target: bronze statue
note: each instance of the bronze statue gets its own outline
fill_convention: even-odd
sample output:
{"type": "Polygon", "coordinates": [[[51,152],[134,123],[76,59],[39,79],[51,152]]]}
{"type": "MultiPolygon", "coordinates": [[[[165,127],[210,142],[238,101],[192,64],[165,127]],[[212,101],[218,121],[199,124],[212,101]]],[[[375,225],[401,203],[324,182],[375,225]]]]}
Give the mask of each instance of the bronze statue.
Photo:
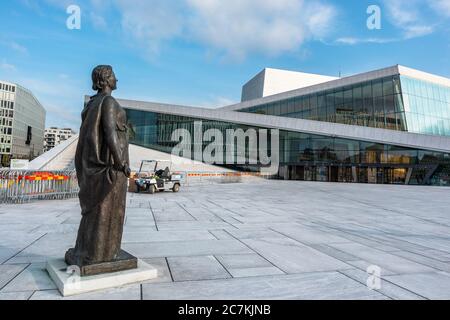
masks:
{"type": "Polygon", "coordinates": [[[127,186],[127,179],[130,175],[128,150],[127,121],[125,112],[111,94],[116,88],[117,80],[111,66],[102,66],[95,67],[92,73],[93,89],[98,91],[96,95],[92,96],[82,112],[82,119],[75,159],[75,163],[80,190],[79,195],[82,216],[75,247],[67,251],[65,258],[67,264],[80,266],[82,276],[137,268],[137,259],[121,249],[121,244],[125,214],[127,186]]]}

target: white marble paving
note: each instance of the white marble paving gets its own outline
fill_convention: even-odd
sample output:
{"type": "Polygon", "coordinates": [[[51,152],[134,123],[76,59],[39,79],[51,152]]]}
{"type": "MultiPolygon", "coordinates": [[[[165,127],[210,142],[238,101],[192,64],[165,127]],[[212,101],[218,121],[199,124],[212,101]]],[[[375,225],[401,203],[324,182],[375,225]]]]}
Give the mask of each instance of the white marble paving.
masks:
{"type": "MultiPolygon", "coordinates": [[[[122,247],[157,268],[159,277],[145,283],[78,296],[72,299],[333,299],[448,299],[450,295],[449,273],[450,269],[450,188],[420,187],[255,180],[251,182],[229,184],[201,185],[184,188],[179,193],[129,194],[122,247]],[[382,288],[375,292],[366,287],[367,267],[375,265],[381,268],[382,288]]],[[[69,247],[73,247],[80,218],[78,199],[63,201],[41,201],[18,205],[0,205],[0,299],[61,299],[44,268],[46,260],[61,258],[69,247]]]]}

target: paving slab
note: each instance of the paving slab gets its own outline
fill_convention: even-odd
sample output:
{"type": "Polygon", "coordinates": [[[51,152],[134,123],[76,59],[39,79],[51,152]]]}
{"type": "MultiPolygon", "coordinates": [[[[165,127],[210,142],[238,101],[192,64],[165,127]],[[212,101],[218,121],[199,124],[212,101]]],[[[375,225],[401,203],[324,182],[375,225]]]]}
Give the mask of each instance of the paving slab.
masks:
{"type": "Polygon", "coordinates": [[[230,269],[260,268],[269,267],[274,266],[269,261],[257,254],[253,253],[253,254],[228,255],[221,255],[215,256],[225,268],[230,269]]]}
{"type": "Polygon", "coordinates": [[[0,290],[4,287],[19,274],[25,269],[29,266],[26,264],[24,265],[0,265],[0,290]]]}
{"type": "Polygon", "coordinates": [[[38,264],[34,266],[30,266],[23,271],[4,287],[0,292],[3,293],[13,292],[30,291],[39,291],[43,290],[56,289],[56,286],[50,278],[43,264],[38,264]]]}
{"type": "Polygon", "coordinates": [[[214,255],[219,254],[232,254],[249,253],[252,251],[243,244],[236,240],[198,240],[194,241],[178,241],[149,243],[125,243],[123,246],[124,250],[129,252],[136,256],[143,258],[165,257],[186,256],[214,255]]]}
{"type": "Polygon", "coordinates": [[[131,243],[154,242],[160,242],[181,241],[204,240],[212,240],[216,239],[211,233],[206,230],[184,231],[186,230],[174,231],[143,231],[145,232],[137,231],[131,231],[127,230],[124,234],[122,243],[131,243]]]}
{"type": "Polygon", "coordinates": [[[5,300],[9,301],[16,300],[27,300],[31,297],[34,292],[32,291],[27,291],[23,292],[15,292],[7,293],[0,292],[0,300],[5,300]]]}
{"type": "Polygon", "coordinates": [[[278,268],[287,273],[292,273],[313,272],[335,270],[346,269],[350,266],[341,261],[320,252],[310,247],[301,244],[290,239],[268,238],[264,238],[262,239],[246,239],[242,241],[278,268]]]}
{"type": "Polygon", "coordinates": [[[228,271],[234,278],[245,277],[267,276],[272,275],[277,275],[284,274],[284,272],[279,269],[275,267],[257,267],[255,268],[239,268],[233,269],[235,268],[228,269],[228,271]]]}
{"type": "Polygon", "coordinates": [[[31,296],[30,300],[140,300],[141,296],[141,284],[135,284],[135,285],[120,287],[101,291],[82,294],[74,296],[63,297],[58,290],[53,290],[37,291],[31,296]]]}
{"type": "Polygon", "coordinates": [[[168,262],[174,281],[181,281],[204,280],[220,279],[231,278],[231,275],[224,268],[214,256],[194,256],[190,257],[171,257],[167,258],[168,262]]]}
{"type": "Polygon", "coordinates": [[[450,300],[450,274],[446,272],[431,272],[429,273],[422,273],[408,274],[389,276],[384,277],[389,281],[397,285],[407,289],[413,292],[429,299],[450,300]]]}
{"type": "MultiPolygon", "coordinates": [[[[384,274],[380,278],[380,284],[381,288],[375,290],[390,298],[396,300],[426,300],[426,298],[419,295],[413,292],[387,281],[386,280],[384,274]]],[[[347,270],[341,270],[340,272],[353,279],[363,284],[367,284],[368,277],[371,275],[359,269],[349,269],[347,270]]]]}
{"type": "Polygon", "coordinates": [[[359,257],[363,260],[373,265],[376,265],[384,269],[400,274],[407,273],[430,272],[435,271],[434,269],[422,264],[417,263],[407,259],[388,253],[359,244],[352,243],[350,244],[330,244],[330,246],[355,256],[359,257]]]}
{"type": "Polygon", "coordinates": [[[337,272],[331,272],[327,273],[310,273],[299,275],[269,276],[244,278],[237,278],[225,280],[194,281],[178,282],[167,284],[143,284],[143,298],[151,300],[165,299],[182,300],[251,300],[286,299],[286,300],[305,299],[388,299],[387,297],[377,292],[368,290],[367,287],[337,272]],[[339,288],[339,290],[330,290],[330,288],[339,288]]]}

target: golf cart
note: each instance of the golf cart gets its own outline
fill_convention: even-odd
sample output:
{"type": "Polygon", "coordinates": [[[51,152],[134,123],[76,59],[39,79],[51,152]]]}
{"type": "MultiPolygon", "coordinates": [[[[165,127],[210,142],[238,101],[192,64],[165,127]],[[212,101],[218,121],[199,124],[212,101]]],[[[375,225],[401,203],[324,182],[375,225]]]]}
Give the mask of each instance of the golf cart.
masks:
{"type": "Polygon", "coordinates": [[[172,174],[170,170],[171,168],[171,161],[165,160],[143,160],[141,163],[140,169],[135,180],[136,188],[136,192],[139,193],[143,191],[152,194],[156,192],[162,192],[167,190],[171,190],[174,192],[178,192],[180,188],[181,184],[181,176],[176,174],[172,174]]]}

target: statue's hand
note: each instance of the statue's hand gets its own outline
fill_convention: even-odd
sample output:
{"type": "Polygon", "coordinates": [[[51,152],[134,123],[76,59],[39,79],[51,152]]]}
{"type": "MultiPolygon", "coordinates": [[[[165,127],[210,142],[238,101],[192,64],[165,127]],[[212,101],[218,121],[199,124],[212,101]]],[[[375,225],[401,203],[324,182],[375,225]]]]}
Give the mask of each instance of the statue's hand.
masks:
{"type": "Polygon", "coordinates": [[[123,173],[124,171],[125,176],[129,178],[130,176],[131,178],[131,169],[127,166],[129,165],[125,165],[124,168],[123,173]]]}
{"type": "Polygon", "coordinates": [[[121,164],[114,165],[114,169],[117,171],[122,172],[128,177],[132,176],[131,175],[131,170],[126,162],[125,162],[121,164]]]}

